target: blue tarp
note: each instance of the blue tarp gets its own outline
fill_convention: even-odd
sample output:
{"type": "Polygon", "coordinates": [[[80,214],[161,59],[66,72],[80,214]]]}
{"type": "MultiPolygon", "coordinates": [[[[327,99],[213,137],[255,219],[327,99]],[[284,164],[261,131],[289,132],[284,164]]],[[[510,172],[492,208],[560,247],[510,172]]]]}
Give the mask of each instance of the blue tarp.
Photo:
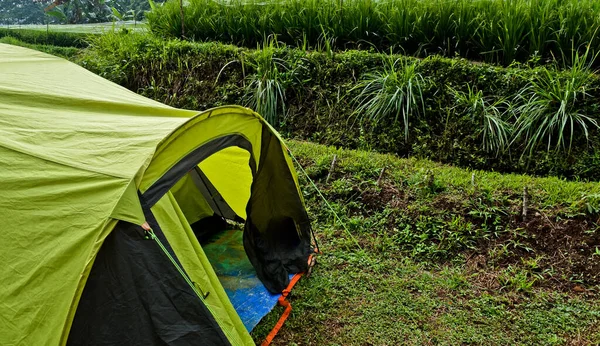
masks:
{"type": "Polygon", "coordinates": [[[218,233],[202,246],[204,251],[212,265],[234,307],[249,332],[259,323],[262,318],[272,310],[281,294],[270,294],[257,277],[254,269],[247,257],[242,243],[243,232],[239,230],[231,230],[218,233]]]}

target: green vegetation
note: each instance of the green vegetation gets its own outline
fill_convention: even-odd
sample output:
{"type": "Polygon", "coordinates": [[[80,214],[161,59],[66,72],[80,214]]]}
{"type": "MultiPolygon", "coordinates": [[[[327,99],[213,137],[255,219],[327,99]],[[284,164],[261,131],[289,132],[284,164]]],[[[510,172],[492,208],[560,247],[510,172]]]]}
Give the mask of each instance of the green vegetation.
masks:
{"type": "MultiPolygon", "coordinates": [[[[594,35],[600,23],[600,2],[593,0],[387,0],[380,1],[364,0],[271,0],[267,1],[249,0],[190,0],[184,7],[184,21],[185,37],[194,40],[212,40],[252,47],[262,42],[265,36],[276,34],[278,39],[289,45],[314,48],[327,45],[343,49],[360,48],[385,50],[391,47],[406,54],[422,56],[440,54],[450,57],[457,55],[471,59],[510,64],[515,60],[525,62],[531,59],[542,60],[560,58],[573,48],[585,50],[587,44],[592,42],[592,51],[598,52],[598,41],[594,35]]],[[[170,0],[147,15],[152,32],[168,37],[182,37],[182,20],[179,0],[170,0]]]]}
{"type": "Polygon", "coordinates": [[[131,33],[98,35],[77,62],[93,71],[144,95],[177,107],[192,109],[204,109],[225,104],[244,104],[260,110],[283,134],[322,143],[394,153],[403,156],[423,157],[468,168],[560,176],[578,179],[600,179],[600,136],[597,119],[600,102],[598,95],[599,80],[591,68],[588,54],[577,55],[572,68],[518,65],[507,68],[471,63],[465,60],[436,57],[421,59],[362,51],[333,52],[325,47],[323,52],[278,47],[274,40],[268,40],[262,48],[253,50],[215,43],[198,43],[175,40],[166,41],[148,35],[131,33]]]}
{"type": "Polygon", "coordinates": [[[417,72],[417,62],[404,59],[390,57],[385,63],[382,70],[368,73],[353,89],[361,91],[356,98],[357,106],[354,113],[360,117],[365,117],[372,122],[378,122],[385,118],[393,118],[395,123],[400,119],[404,127],[404,138],[408,141],[409,125],[409,116],[413,114],[417,116],[424,111],[424,106],[422,90],[425,86],[425,81],[422,75],[417,72]]]}
{"type": "Polygon", "coordinates": [[[101,34],[115,30],[121,30],[125,29],[129,31],[145,31],[146,27],[145,23],[124,22],[118,21],[120,22],[85,24],[52,24],[46,25],[38,24],[22,25],[18,27],[10,27],[10,29],[19,31],[26,30],[31,30],[55,32],[86,34],[101,34]]]}
{"type": "Polygon", "coordinates": [[[531,151],[543,142],[547,142],[547,150],[551,149],[552,144],[556,144],[556,149],[566,149],[566,139],[569,138],[568,151],[572,147],[573,133],[577,130],[588,138],[589,128],[598,128],[598,123],[595,119],[581,112],[577,106],[577,102],[591,96],[587,87],[597,78],[591,69],[585,62],[588,51],[582,60],[576,57],[574,66],[561,76],[552,75],[548,70],[542,70],[517,97],[522,101],[518,109],[519,118],[516,123],[517,135],[526,137],[526,148],[531,151]],[[552,140],[554,136],[558,136],[556,140],[552,140]]]}
{"type": "Polygon", "coordinates": [[[0,38],[7,37],[11,37],[23,42],[35,45],[48,45],[62,47],[86,47],[89,34],[73,32],[46,31],[27,29],[8,29],[0,28],[0,38]]]}
{"type": "MultiPolygon", "coordinates": [[[[142,20],[146,11],[150,10],[150,3],[146,0],[112,0],[108,1],[100,0],[71,0],[61,1],[59,5],[52,7],[53,0],[42,1],[20,0],[0,0],[0,24],[9,28],[17,26],[18,27],[29,24],[62,24],[69,23],[72,27],[76,24],[98,23],[111,22],[115,20],[129,20],[133,22],[142,20]],[[50,7],[51,11],[45,11],[50,7]]],[[[160,3],[163,0],[158,0],[154,2],[160,3]]]]}
{"type": "Polygon", "coordinates": [[[18,46],[22,46],[65,58],[69,59],[73,59],[80,53],[80,49],[73,47],[63,47],[50,45],[32,44],[21,41],[11,36],[6,36],[4,37],[0,37],[0,43],[9,44],[18,46]]]}
{"type": "MultiPolygon", "coordinates": [[[[556,178],[540,178],[465,170],[437,164],[427,160],[401,159],[393,156],[338,149],[293,140],[289,147],[328,200],[349,231],[335,218],[304,176],[300,173],[304,193],[323,254],[311,276],[300,281],[292,293],[293,312],[275,341],[275,345],[391,345],[396,344],[421,345],[430,343],[452,345],[468,343],[491,345],[596,344],[600,341],[600,306],[595,297],[600,285],[600,258],[593,253],[600,244],[598,204],[588,210],[589,196],[598,196],[600,186],[596,183],[567,182],[556,178]],[[521,217],[523,187],[529,187],[530,202],[528,217],[521,217]],[[327,183],[334,154],[338,159],[327,183]]],[[[266,318],[252,334],[260,342],[274,325],[282,310],[278,308],[266,318]]]]}
{"type": "Polygon", "coordinates": [[[258,112],[269,122],[275,124],[279,123],[279,114],[285,113],[285,97],[286,77],[287,69],[285,61],[275,57],[277,41],[270,40],[261,48],[260,53],[247,60],[242,53],[240,63],[246,65],[256,73],[245,76],[245,91],[244,102],[251,108],[258,112]]]}
{"type": "Polygon", "coordinates": [[[455,105],[452,110],[466,115],[470,116],[473,122],[478,125],[480,135],[482,139],[482,146],[485,151],[490,152],[498,152],[509,147],[510,143],[510,138],[513,131],[511,124],[506,121],[509,117],[510,104],[504,99],[495,99],[488,96],[484,96],[482,90],[476,90],[467,85],[467,91],[461,91],[450,87],[449,91],[453,94],[455,105]]]}

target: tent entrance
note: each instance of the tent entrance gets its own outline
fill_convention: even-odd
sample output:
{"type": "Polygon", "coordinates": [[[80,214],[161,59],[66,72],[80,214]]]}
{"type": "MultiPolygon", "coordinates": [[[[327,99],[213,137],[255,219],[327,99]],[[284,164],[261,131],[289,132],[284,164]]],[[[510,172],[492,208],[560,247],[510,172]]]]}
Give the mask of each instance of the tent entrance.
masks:
{"type": "Polygon", "coordinates": [[[209,157],[193,168],[172,187],[170,191],[194,233],[206,257],[212,266],[231,303],[248,331],[252,330],[267,313],[275,306],[280,295],[270,293],[259,279],[255,269],[248,258],[243,243],[243,232],[239,226],[246,216],[245,207],[250,197],[250,188],[253,177],[249,164],[250,154],[239,147],[223,149],[209,157]],[[229,165],[228,169],[222,168],[229,165]]]}

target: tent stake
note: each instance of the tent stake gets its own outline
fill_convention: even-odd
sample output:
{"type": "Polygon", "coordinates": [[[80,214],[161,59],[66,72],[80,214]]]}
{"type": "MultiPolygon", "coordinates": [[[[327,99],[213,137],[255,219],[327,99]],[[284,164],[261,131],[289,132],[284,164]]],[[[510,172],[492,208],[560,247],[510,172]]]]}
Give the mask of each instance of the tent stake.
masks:
{"type": "Polygon", "coordinates": [[[337,158],[337,156],[338,155],[334,154],[333,160],[332,162],[327,176],[325,182],[327,184],[335,167],[336,162],[337,158]]]}
{"type": "Polygon", "coordinates": [[[522,213],[523,219],[524,221],[527,217],[529,200],[528,195],[528,189],[526,185],[523,189],[523,204],[522,213]]]}
{"type": "Polygon", "coordinates": [[[381,185],[381,181],[385,173],[387,166],[384,166],[380,173],[380,174],[377,180],[377,186],[380,187],[381,185]]]}

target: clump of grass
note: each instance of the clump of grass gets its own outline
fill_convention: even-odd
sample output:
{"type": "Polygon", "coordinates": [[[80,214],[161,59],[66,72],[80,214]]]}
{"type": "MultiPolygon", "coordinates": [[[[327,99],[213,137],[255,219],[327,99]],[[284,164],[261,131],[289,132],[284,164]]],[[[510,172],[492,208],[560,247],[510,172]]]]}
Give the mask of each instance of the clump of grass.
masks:
{"type": "Polygon", "coordinates": [[[423,90],[425,86],[425,79],[417,70],[417,61],[400,58],[395,59],[390,56],[385,59],[383,70],[367,73],[362,80],[357,83],[353,90],[361,90],[354,100],[356,107],[354,114],[363,120],[367,119],[375,124],[383,118],[392,118],[396,121],[400,120],[404,127],[404,137],[407,142],[408,137],[410,117],[424,113],[423,90]]]}
{"type": "Polygon", "coordinates": [[[285,61],[275,57],[275,53],[277,46],[277,42],[275,38],[269,38],[257,51],[250,59],[245,59],[244,62],[255,72],[247,77],[245,89],[245,100],[246,104],[264,117],[268,122],[274,126],[279,126],[280,114],[285,114],[285,81],[284,74],[288,69],[285,61]]]}
{"type": "Polygon", "coordinates": [[[550,68],[541,68],[539,73],[530,82],[527,86],[516,95],[515,101],[518,105],[515,110],[518,115],[515,127],[515,138],[524,141],[524,154],[531,155],[536,147],[545,144],[548,152],[553,148],[557,151],[565,151],[570,152],[574,139],[582,135],[588,140],[590,130],[599,127],[597,120],[583,112],[580,105],[585,98],[590,96],[590,87],[595,77],[592,67],[595,57],[588,59],[590,53],[589,46],[584,55],[580,55],[575,51],[571,67],[561,74],[553,73],[550,68]]]}
{"type": "Polygon", "coordinates": [[[498,153],[508,148],[513,129],[511,124],[506,121],[507,117],[510,113],[510,105],[503,99],[495,99],[488,96],[484,96],[482,91],[467,85],[467,92],[465,92],[449,87],[449,91],[453,95],[455,103],[452,109],[460,112],[469,115],[474,123],[479,124],[479,135],[482,139],[482,146],[485,151],[498,153]]]}
{"type": "Polygon", "coordinates": [[[253,109],[272,125],[276,127],[279,125],[281,119],[280,115],[285,113],[285,92],[289,77],[293,75],[293,71],[288,67],[288,62],[275,56],[279,48],[277,40],[274,36],[266,38],[262,44],[258,46],[254,52],[245,51],[240,54],[240,58],[229,62],[222,67],[217,77],[217,81],[225,69],[230,65],[234,63],[240,63],[245,76],[243,82],[243,95],[242,100],[245,105],[253,109]],[[246,76],[245,72],[248,66],[251,73],[246,76]]]}

